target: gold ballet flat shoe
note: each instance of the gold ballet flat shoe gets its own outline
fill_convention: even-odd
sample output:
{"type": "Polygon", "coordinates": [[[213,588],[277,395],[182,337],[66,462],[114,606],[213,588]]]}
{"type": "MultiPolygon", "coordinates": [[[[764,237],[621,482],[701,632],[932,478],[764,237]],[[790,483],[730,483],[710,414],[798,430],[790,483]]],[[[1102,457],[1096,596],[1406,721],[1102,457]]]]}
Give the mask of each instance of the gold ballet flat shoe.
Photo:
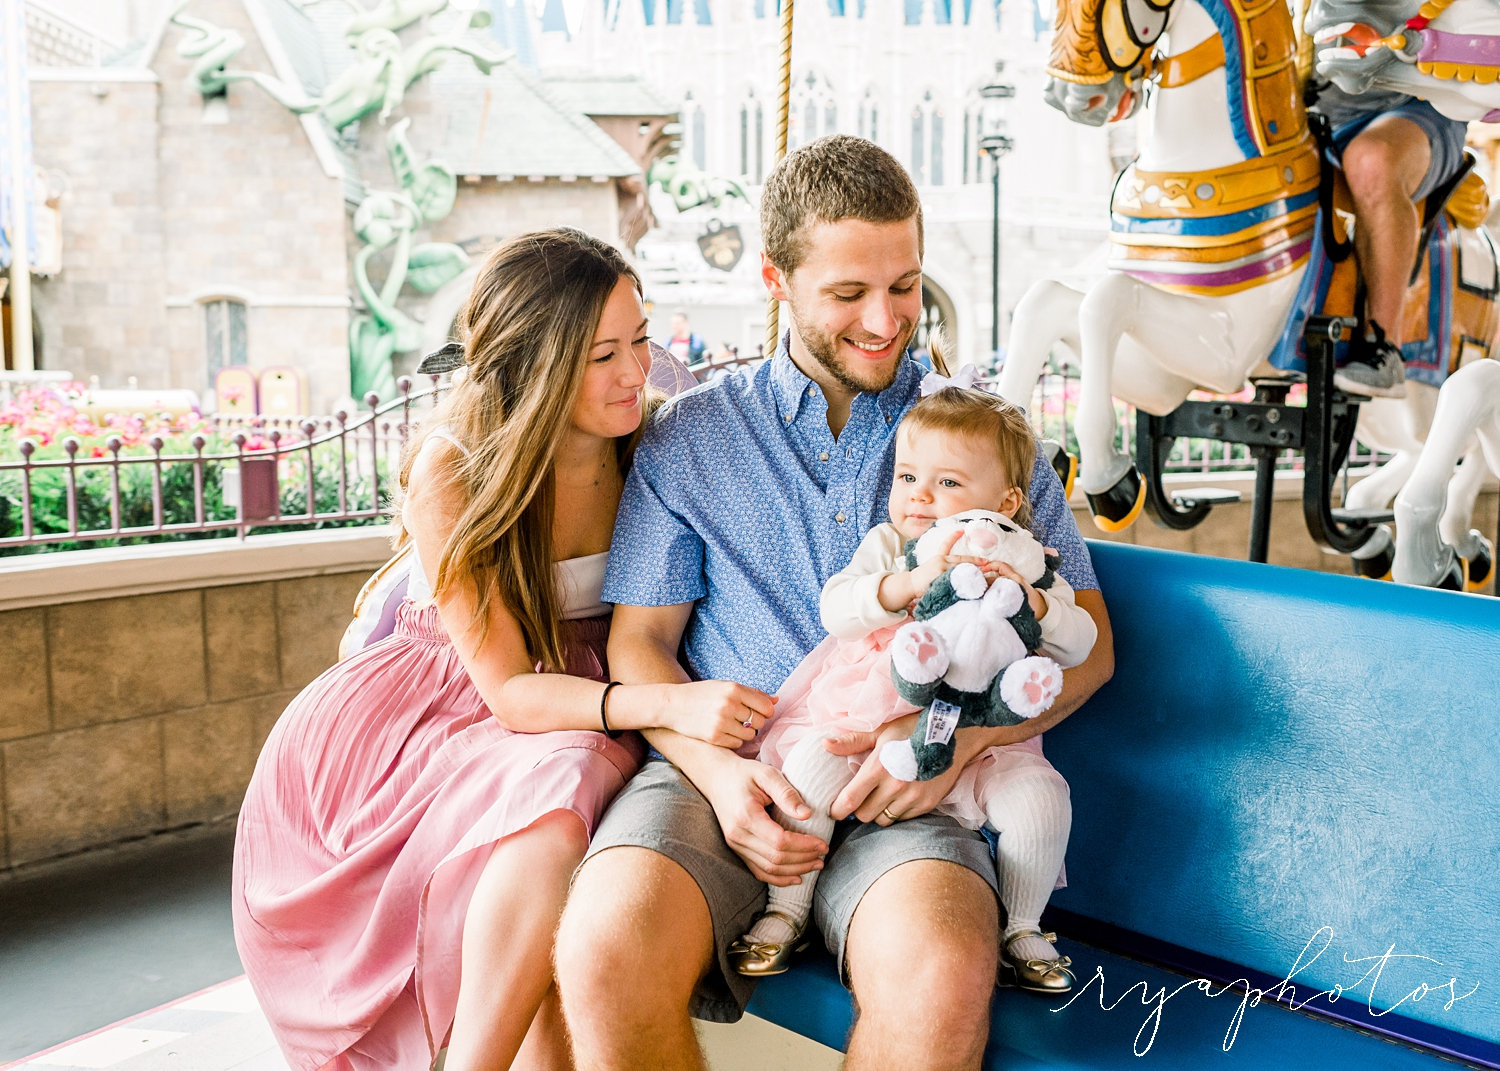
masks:
{"type": "Polygon", "coordinates": [[[799,927],[795,921],[781,912],[770,910],[761,917],[776,917],[793,929],[793,936],[786,942],[763,942],[749,941],[743,936],[732,943],[727,952],[728,961],[739,974],[752,977],[765,977],[783,973],[788,970],[794,956],[808,948],[810,943],[805,927],[799,927]]]}
{"type": "Polygon", "coordinates": [[[1002,952],[1003,963],[1013,977],[1013,985],[1026,991],[1050,995],[1068,994],[1077,980],[1070,970],[1071,958],[1064,955],[1051,959],[1019,959],[1011,953],[1012,944],[1022,938],[1041,938],[1051,943],[1056,944],[1056,934],[1030,929],[1016,932],[1004,941],[1002,952]]]}

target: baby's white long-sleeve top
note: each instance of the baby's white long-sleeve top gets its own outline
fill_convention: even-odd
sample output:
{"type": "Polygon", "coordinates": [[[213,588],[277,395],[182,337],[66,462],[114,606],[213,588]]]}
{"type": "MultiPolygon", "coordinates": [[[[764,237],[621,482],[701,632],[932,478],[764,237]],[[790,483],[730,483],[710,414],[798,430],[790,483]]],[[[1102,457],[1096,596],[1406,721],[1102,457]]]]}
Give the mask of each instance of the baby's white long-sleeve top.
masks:
{"type": "MultiPolygon", "coordinates": [[[[829,633],[840,639],[859,639],[880,628],[903,621],[906,612],[888,612],[881,604],[877,593],[885,575],[907,571],[902,537],[892,524],[877,525],[868,532],[845,569],[834,575],[824,586],[819,604],[822,622],[829,633]]],[[[1039,592],[1047,607],[1039,622],[1042,634],[1041,651],[1066,668],[1083,663],[1097,638],[1097,628],[1091,616],[1076,604],[1072,588],[1057,574],[1051,587],[1039,592]]]]}

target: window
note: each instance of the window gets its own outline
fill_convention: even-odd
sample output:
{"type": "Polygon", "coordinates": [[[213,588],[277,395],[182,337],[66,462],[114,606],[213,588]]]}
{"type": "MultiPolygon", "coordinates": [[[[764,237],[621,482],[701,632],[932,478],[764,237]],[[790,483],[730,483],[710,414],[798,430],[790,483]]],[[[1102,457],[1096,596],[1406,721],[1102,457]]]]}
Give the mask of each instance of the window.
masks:
{"type": "Polygon", "coordinates": [[[944,115],[941,106],[934,101],[933,95],[929,89],[912,113],[911,170],[914,181],[919,185],[942,185],[944,181],[944,115]]]}
{"type": "Polygon", "coordinates": [[[752,89],[747,91],[746,98],[741,104],[740,115],[739,173],[745,180],[757,185],[763,182],[763,147],[764,115],[762,106],[752,89]]]}
{"type": "Polygon", "coordinates": [[[683,159],[692,161],[699,171],[706,170],[707,149],[706,140],[706,118],[701,105],[694,97],[693,91],[688,91],[685,95],[681,113],[681,119],[683,130],[683,143],[679,150],[683,159]]]}
{"type": "Polygon", "coordinates": [[[212,385],[218,372],[224,368],[248,363],[246,326],[247,322],[246,307],[243,302],[230,299],[215,299],[204,303],[207,380],[212,385]]]}
{"type": "Polygon", "coordinates": [[[860,137],[865,138],[873,142],[879,143],[878,114],[878,106],[876,102],[873,89],[867,89],[860,103],[859,110],[858,133],[860,137]]]}
{"type": "Polygon", "coordinates": [[[963,183],[974,184],[985,182],[987,175],[985,163],[986,154],[982,151],[980,143],[983,136],[983,118],[982,101],[976,96],[965,106],[963,150],[963,183]]]}
{"type": "Polygon", "coordinates": [[[832,86],[827,78],[810,71],[793,85],[789,111],[788,150],[824,135],[836,132],[838,119],[837,106],[832,86]]]}

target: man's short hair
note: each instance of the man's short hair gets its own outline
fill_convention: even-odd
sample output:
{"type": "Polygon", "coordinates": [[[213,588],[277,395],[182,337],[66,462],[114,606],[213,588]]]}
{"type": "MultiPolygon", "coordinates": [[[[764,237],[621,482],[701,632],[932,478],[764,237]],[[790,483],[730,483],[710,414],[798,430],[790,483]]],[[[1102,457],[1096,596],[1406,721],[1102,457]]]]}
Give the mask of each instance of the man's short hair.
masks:
{"type": "Polygon", "coordinates": [[[891,154],[866,139],[835,133],[816,140],[789,153],[768,175],[761,197],[760,216],[763,248],[770,261],[789,276],[807,258],[806,227],[815,223],[854,219],[874,223],[900,222],[916,218],[919,256],[923,253],[923,227],[921,202],[909,174],[891,154]]]}

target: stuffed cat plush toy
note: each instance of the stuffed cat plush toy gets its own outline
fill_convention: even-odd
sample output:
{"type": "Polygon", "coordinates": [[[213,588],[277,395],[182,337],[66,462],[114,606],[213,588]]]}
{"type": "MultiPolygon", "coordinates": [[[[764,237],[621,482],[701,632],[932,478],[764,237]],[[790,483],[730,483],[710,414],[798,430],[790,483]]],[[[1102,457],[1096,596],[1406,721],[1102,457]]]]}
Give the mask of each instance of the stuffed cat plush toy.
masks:
{"type": "MultiPolygon", "coordinates": [[[[1014,725],[1046,711],[1062,688],[1062,669],[1053,659],[1030,654],[1041,642],[1041,628],[1019,584],[1005,576],[988,583],[979,566],[963,562],[939,576],[915,606],[914,619],[899,629],[890,647],[892,675],[898,694],[924,711],[909,740],[888,742],[881,749],[881,762],[892,775],[906,781],[931,779],[952,766],[957,728],[1014,725]]],[[[973,509],[940,521],[907,547],[907,565],[912,569],[936,554],[957,525],[965,531],[949,553],[1007,563],[1039,591],[1052,586],[1060,559],[1047,553],[1031,534],[1001,514],[973,509]]]]}

